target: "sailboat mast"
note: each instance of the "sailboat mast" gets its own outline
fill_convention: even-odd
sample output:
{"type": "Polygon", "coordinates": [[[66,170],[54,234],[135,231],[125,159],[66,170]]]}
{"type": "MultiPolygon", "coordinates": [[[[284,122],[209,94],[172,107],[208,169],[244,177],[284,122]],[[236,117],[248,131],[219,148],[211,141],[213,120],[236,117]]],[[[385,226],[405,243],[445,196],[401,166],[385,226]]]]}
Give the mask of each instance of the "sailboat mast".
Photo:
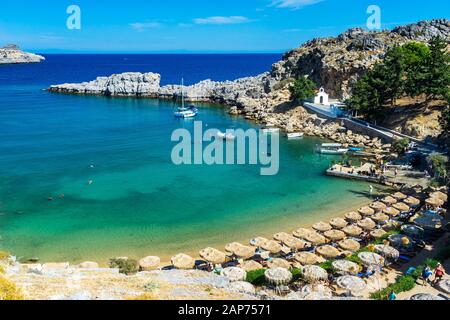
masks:
{"type": "Polygon", "coordinates": [[[182,106],[184,109],[184,78],[182,78],[182,89],[181,87],[182,91],[182,106]]]}

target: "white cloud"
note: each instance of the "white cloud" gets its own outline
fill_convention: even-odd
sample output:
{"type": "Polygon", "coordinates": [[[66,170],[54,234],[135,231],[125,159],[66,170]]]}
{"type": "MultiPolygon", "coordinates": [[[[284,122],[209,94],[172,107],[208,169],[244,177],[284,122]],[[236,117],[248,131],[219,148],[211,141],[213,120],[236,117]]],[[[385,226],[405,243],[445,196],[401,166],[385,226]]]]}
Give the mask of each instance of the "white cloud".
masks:
{"type": "Polygon", "coordinates": [[[194,19],[194,23],[204,25],[208,24],[217,25],[234,24],[238,24],[247,23],[251,21],[246,17],[242,16],[213,16],[211,17],[194,19]]]}
{"type": "Polygon", "coordinates": [[[301,8],[305,6],[312,5],[323,1],[325,0],[273,0],[271,5],[276,7],[279,8],[286,8],[297,9],[301,8]]]}
{"type": "Polygon", "coordinates": [[[133,29],[137,31],[142,31],[146,29],[153,29],[161,27],[161,24],[157,22],[146,22],[142,23],[138,22],[136,23],[130,23],[129,26],[133,29]]]}

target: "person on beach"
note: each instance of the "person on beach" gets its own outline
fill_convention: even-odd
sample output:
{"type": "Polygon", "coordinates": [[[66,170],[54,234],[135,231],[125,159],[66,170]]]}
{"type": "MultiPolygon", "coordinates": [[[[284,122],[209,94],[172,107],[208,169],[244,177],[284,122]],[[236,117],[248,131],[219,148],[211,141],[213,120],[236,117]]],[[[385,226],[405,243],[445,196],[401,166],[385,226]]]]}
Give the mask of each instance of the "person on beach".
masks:
{"type": "Polygon", "coordinates": [[[393,301],[397,299],[397,297],[394,291],[391,291],[388,297],[389,302],[390,301],[393,301]]]}
{"type": "Polygon", "coordinates": [[[442,278],[445,274],[445,270],[442,265],[443,264],[439,263],[438,264],[434,272],[435,277],[434,282],[435,285],[438,281],[442,280],[442,278]]]}
{"type": "Polygon", "coordinates": [[[430,277],[433,273],[429,267],[430,266],[427,266],[423,269],[422,274],[423,285],[425,285],[431,281],[429,279],[430,277]]]}

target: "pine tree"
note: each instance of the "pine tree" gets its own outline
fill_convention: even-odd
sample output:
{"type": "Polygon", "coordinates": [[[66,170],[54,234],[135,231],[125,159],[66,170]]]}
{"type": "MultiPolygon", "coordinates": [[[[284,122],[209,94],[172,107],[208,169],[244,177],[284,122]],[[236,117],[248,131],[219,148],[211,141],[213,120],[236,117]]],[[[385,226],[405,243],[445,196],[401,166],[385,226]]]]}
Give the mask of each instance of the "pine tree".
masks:
{"type": "Polygon", "coordinates": [[[293,85],[290,87],[291,99],[295,100],[296,101],[301,101],[313,98],[314,97],[315,91],[317,88],[317,84],[308,78],[303,76],[298,79],[294,81],[293,85]]]}

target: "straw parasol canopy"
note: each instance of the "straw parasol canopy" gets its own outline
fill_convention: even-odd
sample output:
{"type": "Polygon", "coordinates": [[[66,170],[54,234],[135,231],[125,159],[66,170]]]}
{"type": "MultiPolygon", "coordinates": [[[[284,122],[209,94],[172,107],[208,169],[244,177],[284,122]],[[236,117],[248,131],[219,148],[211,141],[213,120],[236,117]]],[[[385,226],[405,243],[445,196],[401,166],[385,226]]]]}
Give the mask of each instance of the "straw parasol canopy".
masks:
{"type": "Polygon", "coordinates": [[[384,210],[387,206],[383,202],[377,201],[378,202],[374,202],[370,204],[370,208],[374,209],[376,213],[377,212],[384,210]]]}
{"type": "Polygon", "coordinates": [[[344,228],[343,229],[344,232],[349,236],[355,237],[360,236],[363,231],[359,226],[353,225],[351,225],[344,228]]]}
{"type": "Polygon", "coordinates": [[[446,201],[448,201],[448,195],[440,191],[437,191],[430,194],[431,199],[432,198],[437,198],[445,202],[446,201]]]}
{"type": "Polygon", "coordinates": [[[345,218],[350,221],[353,222],[354,222],[358,221],[362,219],[362,217],[359,213],[355,212],[350,212],[346,214],[345,213],[345,218]]]}
{"type": "Polygon", "coordinates": [[[404,224],[406,225],[402,225],[401,228],[402,233],[415,237],[420,236],[424,233],[424,229],[418,226],[410,224],[404,224]]]}
{"type": "Polygon", "coordinates": [[[305,241],[306,240],[314,245],[317,245],[326,243],[326,238],[322,235],[318,234],[317,232],[313,232],[305,237],[305,241]]]}
{"type": "Polygon", "coordinates": [[[332,262],[332,267],[337,270],[344,273],[349,274],[357,274],[359,270],[359,265],[356,263],[351,261],[345,260],[336,260],[332,262]]]}
{"type": "Polygon", "coordinates": [[[358,295],[363,291],[366,289],[367,285],[364,280],[355,276],[346,275],[340,277],[336,280],[337,286],[345,290],[350,291],[352,295],[358,295]]]}
{"type": "Polygon", "coordinates": [[[374,238],[379,238],[383,237],[386,233],[386,231],[382,229],[375,229],[370,232],[370,235],[374,238]]]}
{"type": "Polygon", "coordinates": [[[397,192],[393,194],[392,197],[398,200],[398,201],[403,200],[407,198],[407,195],[404,194],[400,192],[397,192]]]}
{"type": "Polygon", "coordinates": [[[266,242],[262,243],[261,247],[265,250],[266,250],[273,254],[280,253],[278,252],[282,251],[282,247],[281,244],[273,240],[267,240],[266,242]]]}
{"type": "Polygon", "coordinates": [[[211,263],[216,264],[220,264],[224,263],[226,259],[226,255],[225,253],[213,248],[209,247],[208,248],[202,249],[199,253],[200,257],[211,263]]]}
{"type": "Polygon", "coordinates": [[[403,202],[399,202],[395,204],[394,203],[393,207],[401,212],[408,212],[410,209],[410,207],[404,203],[403,202]]]}
{"type": "Polygon", "coordinates": [[[428,293],[419,293],[410,297],[410,300],[445,300],[444,298],[428,293]]]}
{"type": "Polygon", "coordinates": [[[376,227],[376,223],[371,219],[369,218],[365,218],[365,219],[358,221],[357,224],[360,227],[365,230],[371,230],[375,228],[376,227]]]}
{"type": "Polygon", "coordinates": [[[406,199],[402,201],[411,207],[416,207],[420,205],[420,200],[414,197],[409,197],[406,199]]]}
{"type": "Polygon", "coordinates": [[[188,255],[183,253],[181,253],[172,257],[171,260],[172,265],[176,268],[185,270],[192,269],[195,265],[195,259],[188,255]]]}
{"type": "Polygon", "coordinates": [[[390,218],[389,216],[381,212],[379,212],[377,213],[371,217],[372,221],[373,219],[374,221],[379,223],[380,222],[385,222],[389,220],[390,218]]]}
{"type": "Polygon", "coordinates": [[[319,258],[316,254],[309,252],[299,252],[294,256],[294,260],[298,262],[303,265],[312,265],[318,263],[320,259],[319,258]]]}
{"type": "Polygon", "coordinates": [[[237,267],[226,267],[228,268],[224,268],[222,272],[222,275],[229,279],[231,282],[238,281],[242,281],[246,279],[246,275],[247,275],[246,271],[241,268],[237,267]]]}
{"type": "Polygon", "coordinates": [[[232,242],[234,243],[230,243],[225,246],[225,250],[238,258],[247,259],[251,257],[255,254],[255,249],[252,247],[246,246],[242,244],[237,242],[232,242]]]}
{"type": "Polygon", "coordinates": [[[259,263],[253,260],[247,260],[249,261],[244,261],[238,266],[247,272],[256,270],[263,269],[263,266],[259,263]]]}
{"type": "Polygon", "coordinates": [[[356,240],[350,239],[344,239],[338,243],[339,247],[347,251],[352,251],[352,252],[356,251],[360,249],[360,244],[356,240]]]}
{"type": "Polygon", "coordinates": [[[392,217],[395,217],[399,215],[400,213],[401,212],[397,209],[393,207],[389,207],[385,209],[384,208],[383,213],[384,213],[392,217]]]}
{"type": "Polygon", "coordinates": [[[383,198],[381,201],[387,205],[390,206],[388,205],[392,205],[396,203],[397,203],[397,201],[394,197],[390,196],[386,196],[388,197],[383,198]]]}
{"type": "Polygon", "coordinates": [[[314,282],[322,280],[326,280],[328,278],[328,274],[326,270],[318,266],[312,265],[308,265],[304,267],[303,267],[302,271],[303,277],[306,281],[310,282],[314,282]]]}
{"type": "Polygon", "coordinates": [[[371,208],[367,206],[361,208],[357,211],[363,216],[370,216],[374,214],[375,213],[374,209],[371,208]]]}
{"type": "Polygon", "coordinates": [[[348,224],[346,220],[342,218],[335,218],[331,220],[329,222],[332,227],[336,229],[341,229],[347,226],[347,224],[348,224]]]}
{"type": "Polygon", "coordinates": [[[330,239],[332,241],[336,241],[344,239],[346,236],[346,234],[342,231],[333,229],[333,230],[326,231],[324,234],[326,238],[330,239]]]}
{"type": "Polygon", "coordinates": [[[255,288],[251,283],[244,281],[234,281],[236,282],[231,282],[228,287],[229,290],[234,292],[243,293],[254,294],[256,293],[256,289],[255,288]]]}
{"type": "Polygon", "coordinates": [[[305,239],[306,236],[310,234],[316,232],[313,230],[304,228],[300,228],[296,230],[293,233],[294,236],[301,239],[305,239]]]}
{"type": "Polygon", "coordinates": [[[369,252],[362,252],[358,254],[359,259],[361,260],[364,265],[369,266],[379,266],[384,264],[384,258],[378,254],[377,253],[369,252]]]}
{"type": "Polygon", "coordinates": [[[425,200],[425,202],[426,204],[431,206],[435,208],[442,206],[444,203],[444,201],[438,198],[429,198],[425,200]]]}
{"type": "Polygon", "coordinates": [[[292,236],[285,232],[281,232],[279,233],[274,234],[273,238],[277,241],[281,242],[286,239],[292,236]]]}
{"type": "Polygon", "coordinates": [[[284,268],[289,269],[291,268],[291,264],[287,261],[283,259],[279,258],[274,258],[268,262],[268,267],[271,268],[284,268]]]}
{"type": "Polygon", "coordinates": [[[313,225],[312,228],[320,232],[324,232],[328,231],[332,229],[332,226],[328,223],[322,222],[322,221],[313,225]]]}
{"type": "Polygon", "coordinates": [[[380,245],[375,245],[375,251],[383,256],[383,257],[391,259],[395,259],[395,260],[399,258],[400,252],[392,246],[379,244],[380,245]]]}
{"type": "Polygon", "coordinates": [[[284,285],[289,283],[292,279],[292,274],[288,269],[284,268],[270,268],[272,269],[267,269],[264,274],[267,281],[273,284],[278,285],[284,285]]]}
{"type": "Polygon", "coordinates": [[[267,242],[269,240],[263,237],[257,237],[255,238],[250,240],[250,245],[256,247],[262,247],[263,243],[267,242]]]}
{"type": "Polygon", "coordinates": [[[289,236],[285,238],[282,242],[284,245],[292,249],[298,250],[303,249],[310,246],[311,245],[310,243],[306,241],[289,235],[289,236]]]}
{"type": "Polygon", "coordinates": [[[337,257],[340,253],[339,250],[334,247],[330,245],[324,245],[316,248],[316,253],[320,255],[325,258],[333,258],[337,257]]]}

